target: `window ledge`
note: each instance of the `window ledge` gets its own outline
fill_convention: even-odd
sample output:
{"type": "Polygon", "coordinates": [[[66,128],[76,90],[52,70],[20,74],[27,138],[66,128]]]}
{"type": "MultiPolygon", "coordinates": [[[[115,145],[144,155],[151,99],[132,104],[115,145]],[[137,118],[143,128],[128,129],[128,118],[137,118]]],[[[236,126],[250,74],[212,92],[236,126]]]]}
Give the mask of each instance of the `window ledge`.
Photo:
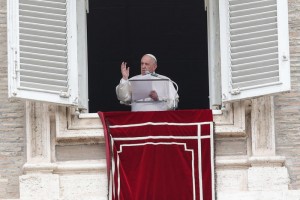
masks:
{"type": "MultiPolygon", "coordinates": [[[[78,118],[81,119],[90,119],[99,118],[98,113],[81,113],[78,118]]],[[[213,115],[222,115],[223,113],[223,111],[221,110],[212,110],[213,115]]]]}
{"type": "Polygon", "coordinates": [[[48,173],[51,172],[56,174],[71,173],[98,173],[106,170],[106,162],[105,158],[100,160],[92,160],[72,161],[65,162],[47,163],[26,163],[23,167],[24,173],[26,174],[40,172],[48,173]]]}
{"type": "MultiPolygon", "coordinates": [[[[83,141],[85,142],[104,142],[104,136],[103,127],[100,119],[97,113],[84,113],[77,115],[74,114],[75,112],[72,108],[58,107],[57,111],[57,115],[56,122],[58,132],[57,133],[57,141],[70,140],[70,139],[83,141]]],[[[245,104],[242,102],[236,102],[231,105],[225,110],[213,110],[214,121],[216,125],[215,131],[217,137],[242,137],[246,136],[245,125],[245,104]]]]}
{"type": "Polygon", "coordinates": [[[98,113],[81,113],[83,114],[79,114],[79,119],[90,119],[99,118],[99,117],[98,113]]]}

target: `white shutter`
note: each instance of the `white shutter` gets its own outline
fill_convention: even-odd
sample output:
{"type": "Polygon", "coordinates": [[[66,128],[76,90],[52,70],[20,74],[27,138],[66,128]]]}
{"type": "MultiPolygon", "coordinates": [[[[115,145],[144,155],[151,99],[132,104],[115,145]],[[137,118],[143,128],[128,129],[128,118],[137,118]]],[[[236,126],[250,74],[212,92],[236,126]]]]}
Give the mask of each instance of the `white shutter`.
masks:
{"type": "Polygon", "coordinates": [[[8,65],[9,97],[21,98],[56,103],[66,105],[78,105],[78,76],[77,53],[76,7],[76,1],[72,0],[8,0],[8,65]]]}
{"type": "Polygon", "coordinates": [[[222,87],[222,99],[224,102],[282,92],[290,90],[290,75],[289,52],[288,23],[288,17],[287,0],[219,0],[220,20],[221,59],[222,87]]]}

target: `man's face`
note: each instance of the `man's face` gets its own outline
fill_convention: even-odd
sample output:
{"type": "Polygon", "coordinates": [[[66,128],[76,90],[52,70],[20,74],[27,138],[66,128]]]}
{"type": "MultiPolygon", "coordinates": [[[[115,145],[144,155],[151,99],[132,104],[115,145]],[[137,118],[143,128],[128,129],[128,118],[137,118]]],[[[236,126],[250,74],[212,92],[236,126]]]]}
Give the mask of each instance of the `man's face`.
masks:
{"type": "Polygon", "coordinates": [[[146,74],[146,70],[147,71],[151,73],[153,73],[157,67],[157,66],[154,59],[149,56],[146,55],[142,57],[141,62],[141,74],[144,75],[146,74]]]}

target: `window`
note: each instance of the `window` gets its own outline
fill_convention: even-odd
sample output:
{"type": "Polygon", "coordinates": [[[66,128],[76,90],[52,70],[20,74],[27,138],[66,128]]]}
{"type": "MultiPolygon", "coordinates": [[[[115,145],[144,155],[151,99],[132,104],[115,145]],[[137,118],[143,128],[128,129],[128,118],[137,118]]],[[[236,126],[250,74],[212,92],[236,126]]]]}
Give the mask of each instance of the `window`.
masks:
{"type": "MultiPolygon", "coordinates": [[[[49,1],[27,0],[8,1],[8,52],[9,96],[12,97],[51,102],[67,105],[73,105],[87,109],[87,65],[85,25],[85,0],[55,0],[49,1]]],[[[267,0],[263,1],[253,0],[221,0],[219,1],[207,1],[208,11],[208,53],[210,70],[209,75],[211,105],[220,105],[222,101],[233,101],[241,99],[287,91],[290,87],[288,36],[287,11],[287,1],[267,0]],[[220,14],[220,28],[216,18],[220,14]]],[[[105,71],[101,76],[106,77],[105,71]]],[[[88,87],[97,87],[96,84],[88,87]]],[[[119,63],[116,63],[118,69],[119,63]]],[[[176,4],[173,0],[171,3],[176,4]]]]}
{"type": "Polygon", "coordinates": [[[89,106],[91,112],[130,109],[128,106],[120,105],[116,97],[115,88],[121,79],[120,67],[121,61],[126,61],[130,67],[130,76],[140,74],[140,60],[142,55],[148,53],[154,54],[158,60],[158,66],[157,73],[168,76],[178,84],[179,88],[180,101],[178,109],[209,108],[208,89],[207,26],[207,15],[202,1],[186,0],[187,1],[171,0],[153,0],[149,1],[131,0],[117,0],[113,1],[97,0],[89,0],[89,12],[87,15],[89,70],[89,106]]]}

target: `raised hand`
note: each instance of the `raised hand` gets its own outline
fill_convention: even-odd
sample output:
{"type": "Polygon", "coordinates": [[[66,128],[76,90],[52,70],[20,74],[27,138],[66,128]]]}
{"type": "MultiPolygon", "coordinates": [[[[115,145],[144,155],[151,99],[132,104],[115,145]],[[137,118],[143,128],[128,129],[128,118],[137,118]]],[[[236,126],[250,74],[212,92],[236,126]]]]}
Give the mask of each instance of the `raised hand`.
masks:
{"type": "Polygon", "coordinates": [[[121,71],[122,77],[124,80],[128,80],[129,74],[129,72],[130,68],[126,66],[128,64],[126,62],[122,62],[121,65],[121,71]]]}

